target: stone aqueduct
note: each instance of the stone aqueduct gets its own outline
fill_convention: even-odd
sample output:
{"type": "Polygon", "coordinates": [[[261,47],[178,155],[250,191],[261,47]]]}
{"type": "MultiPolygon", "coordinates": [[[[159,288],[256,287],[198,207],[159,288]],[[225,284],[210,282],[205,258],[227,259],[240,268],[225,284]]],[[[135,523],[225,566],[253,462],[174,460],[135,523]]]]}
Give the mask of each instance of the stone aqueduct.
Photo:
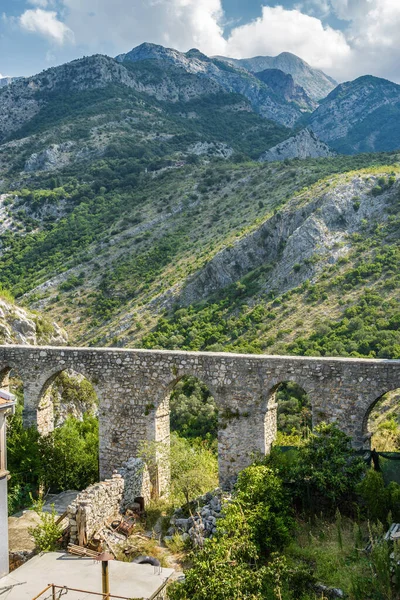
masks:
{"type": "MultiPolygon", "coordinates": [[[[400,361],[388,360],[300,357],[168,351],[58,347],[0,346],[0,387],[7,387],[9,370],[16,371],[24,383],[24,421],[26,425],[35,425],[42,434],[52,429],[52,406],[46,398],[46,391],[59,373],[70,369],[83,375],[92,383],[99,399],[100,456],[100,477],[107,477],[127,459],[137,455],[139,445],[144,441],[169,442],[169,394],[179,379],[186,375],[193,375],[206,384],[214,397],[219,409],[218,455],[221,486],[228,487],[239,471],[250,463],[255,453],[267,454],[276,434],[276,403],[273,394],[280,383],[289,381],[297,383],[308,393],[312,406],[313,424],[323,421],[334,421],[353,438],[354,447],[368,447],[367,430],[368,415],[375,402],[385,393],[400,387],[400,361]]],[[[158,484],[160,493],[168,476],[168,468],[160,466],[158,484]]]]}

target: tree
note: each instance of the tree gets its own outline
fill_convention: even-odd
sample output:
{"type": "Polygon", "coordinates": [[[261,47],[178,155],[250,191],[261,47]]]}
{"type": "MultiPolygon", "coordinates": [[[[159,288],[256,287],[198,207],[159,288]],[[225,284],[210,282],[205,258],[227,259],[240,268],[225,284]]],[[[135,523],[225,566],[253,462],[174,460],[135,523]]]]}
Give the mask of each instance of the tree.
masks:
{"type": "Polygon", "coordinates": [[[318,506],[319,510],[324,507],[333,511],[342,504],[350,501],[354,498],[356,486],[365,470],[366,466],[362,458],[357,456],[351,445],[351,439],[334,424],[328,424],[322,423],[316,427],[303,447],[299,449],[298,458],[292,465],[290,476],[294,483],[295,488],[298,494],[303,501],[304,506],[318,506]]]}
{"type": "Polygon", "coordinates": [[[199,441],[191,443],[187,440],[175,434],[171,435],[171,491],[173,496],[177,499],[184,499],[186,504],[200,495],[217,487],[218,483],[218,471],[217,460],[215,456],[205,443],[199,441]]]}

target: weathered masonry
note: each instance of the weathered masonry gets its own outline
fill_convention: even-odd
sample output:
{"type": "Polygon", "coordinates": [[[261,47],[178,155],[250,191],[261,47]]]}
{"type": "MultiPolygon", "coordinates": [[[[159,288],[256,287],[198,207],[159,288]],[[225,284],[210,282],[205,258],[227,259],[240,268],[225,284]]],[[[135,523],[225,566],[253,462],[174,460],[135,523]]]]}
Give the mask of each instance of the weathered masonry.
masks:
{"type": "MultiPolygon", "coordinates": [[[[377,400],[385,393],[400,387],[400,361],[361,359],[294,357],[146,350],[11,346],[0,346],[0,361],[1,387],[7,388],[9,370],[15,370],[24,382],[24,420],[26,425],[35,425],[44,434],[52,429],[52,406],[45,393],[59,372],[70,369],[83,375],[93,384],[99,399],[100,451],[101,478],[108,477],[128,459],[137,455],[139,445],[145,440],[169,443],[169,395],[177,381],[185,375],[193,375],[206,384],[214,397],[219,409],[219,429],[218,444],[220,482],[224,486],[228,486],[239,470],[248,465],[256,453],[267,454],[276,435],[276,412],[275,391],[280,383],[290,381],[298,384],[307,392],[311,401],[314,425],[322,421],[336,421],[341,428],[352,436],[355,447],[368,447],[367,430],[368,415],[377,400]]],[[[168,475],[167,468],[160,467],[158,486],[161,493],[168,475]]]]}

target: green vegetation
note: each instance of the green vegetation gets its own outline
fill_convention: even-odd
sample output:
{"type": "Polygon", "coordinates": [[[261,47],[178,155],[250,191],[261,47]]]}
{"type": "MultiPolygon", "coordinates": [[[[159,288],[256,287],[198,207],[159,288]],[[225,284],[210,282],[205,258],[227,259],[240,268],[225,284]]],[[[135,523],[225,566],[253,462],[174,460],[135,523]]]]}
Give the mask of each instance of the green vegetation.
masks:
{"type": "MultiPolygon", "coordinates": [[[[240,473],[232,501],[226,505],[224,518],[219,520],[217,534],[211,539],[205,541],[204,547],[193,551],[191,555],[192,566],[187,570],[184,583],[172,584],[169,594],[172,600],[204,600],[211,597],[216,600],[268,599],[273,600],[316,600],[325,597],[321,589],[317,591],[316,583],[344,590],[350,600],[396,600],[399,596],[399,580],[390,576],[391,565],[398,570],[390,556],[391,546],[381,540],[383,526],[377,522],[367,527],[364,519],[367,515],[375,521],[372,511],[376,503],[374,496],[377,475],[369,471],[364,477],[366,466],[351,448],[350,439],[332,425],[321,425],[294,454],[283,454],[276,450],[262,462],[251,466],[240,473]],[[357,509],[356,485],[358,481],[364,504],[357,509]],[[370,554],[362,552],[369,539],[373,542],[370,554]]],[[[387,501],[381,512],[384,524],[392,518],[390,511],[396,508],[400,486],[392,483],[392,491],[384,491],[387,501]]],[[[386,490],[381,480],[380,489],[386,490]]],[[[395,558],[400,550],[395,547],[395,558]]]]}
{"type": "Polygon", "coordinates": [[[171,496],[174,503],[179,504],[188,503],[203,494],[218,487],[218,473],[217,458],[215,454],[206,443],[199,440],[194,442],[180,437],[176,434],[172,434],[171,439],[170,461],[171,467],[171,496]]]}
{"type": "MultiPolygon", "coordinates": [[[[393,196],[388,219],[380,223],[366,223],[363,232],[347,236],[351,247],[347,255],[332,265],[326,265],[313,285],[308,281],[280,295],[273,292],[263,293],[262,282],[268,272],[268,266],[255,270],[235,284],[222,290],[213,298],[177,310],[160,318],[154,330],[142,338],[143,347],[180,348],[190,350],[218,350],[262,353],[293,354],[311,356],[344,356],[400,359],[399,298],[398,292],[400,280],[397,267],[400,258],[398,196],[397,190],[393,196]]],[[[388,180],[384,178],[384,185],[389,185],[388,180]]]]}
{"type": "Polygon", "coordinates": [[[9,482],[9,511],[12,515],[15,511],[30,505],[30,494],[37,495],[39,488],[56,492],[70,489],[82,489],[98,480],[98,424],[97,419],[85,415],[82,423],[70,416],[63,425],[50,434],[42,437],[33,428],[24,429],[22,425],[22,407],[19,406],[15,416],[9,418],[7,436],[8,466],[12,476],[9,482]]]}
{"type": "Polygon", "coordinates": [[[174,388],[170,398],[171,422],[170,421],[171,430],[177,432],[182,438],[193,439],[199,438],[203,440],[213,441],[217,439],[218,423],[218,411],[214,400],[210,392],[206,386],[194,377],[185,377],[178,382],[174,388]]]}
{"type": "Polygon", "coordinates": [[[50,512],[43,511],[44,503],[41,497],[36,500],[34,500],[31,495],[31,498],[35,512],[39,515],[40,521],[37,526],[29,529],[29,532],[32,536],[35,542],[36,549],[40,552],[50,552],[58,549],[58,541],[62,535],[62,529],[60,525],[57,525],[58,516],[56,513],[54,505],[51,505],[51,509],[50,512]]]}

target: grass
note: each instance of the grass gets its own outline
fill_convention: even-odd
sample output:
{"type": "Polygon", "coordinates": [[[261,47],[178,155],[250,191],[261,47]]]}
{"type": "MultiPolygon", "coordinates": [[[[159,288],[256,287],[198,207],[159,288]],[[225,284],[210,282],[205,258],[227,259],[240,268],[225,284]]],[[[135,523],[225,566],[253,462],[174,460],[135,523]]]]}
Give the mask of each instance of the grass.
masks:
{"type": "Polygon", "coordinates": [[[317,581],[331,587],[340,588],[352,598],[351,591],[355,579],[368,576],[370,571],[368,558],[363,550],[367,542],[366,537],[367,532],[365,524],[361,527],[352,520],[341,518],[340,534],[339,532],[338,523],[319,520],[312,524],[304,522],[299,522],[295,538],[287,551],[288,559],[294,563],[302,562],[314,567],[317,581]]]}
{"type": "Polygon", "coordinates": [[[11,291],[7,290],[9,289],[2,288],[0,285],[0,299],[10,304],[15,304],[15,298],[11,291]]]}

